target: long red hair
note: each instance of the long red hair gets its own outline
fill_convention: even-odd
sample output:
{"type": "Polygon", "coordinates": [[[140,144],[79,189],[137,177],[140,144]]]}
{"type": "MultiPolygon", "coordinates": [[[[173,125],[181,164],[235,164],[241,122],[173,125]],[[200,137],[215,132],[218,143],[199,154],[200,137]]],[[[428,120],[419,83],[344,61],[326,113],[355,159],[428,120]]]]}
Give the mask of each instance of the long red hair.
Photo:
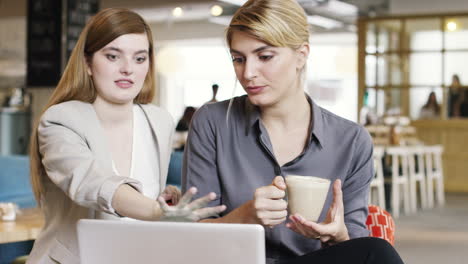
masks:
{"type": "Polygon", "coordinates": [[[34,194],[39,206],[41,206],[41,197],[44,192],[43,179],[46,175],[45,171],[42,165],[38,144],[38,136],[37,131],[40,118],[47,109],[52,106],[66,101],[75,100],[91,103],[95,101],[97,93],[92,80],[86,71],[87,67],[87,61],[91,59],[93,54],[121,35],[146,33],[149,43],[149,70],[144,82],[142,90],[133,101],[144,104],[152,102],[155,92],[154,63],[154,57],[153,38],[150,28],[143,18],[136,13],[127,9],[119,8],[109,8],[101,11],[91,18],[81,33],[76,45],[73,50],[67,65],[59,82],[52,94],[33,128],[30,141],[30,176],[34,194]]]}

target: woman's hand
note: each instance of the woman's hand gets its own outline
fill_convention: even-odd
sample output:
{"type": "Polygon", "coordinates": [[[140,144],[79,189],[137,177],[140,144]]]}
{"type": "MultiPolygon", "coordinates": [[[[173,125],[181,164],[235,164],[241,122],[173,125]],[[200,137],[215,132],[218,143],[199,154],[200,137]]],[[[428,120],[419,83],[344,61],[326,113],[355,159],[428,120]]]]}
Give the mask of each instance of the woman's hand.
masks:
{"type": "Polygon", "coordinates": [[[252,214],[253,222],[266,226],[272,227],[281,223],[285,221],[287,217],[287,202],[283,199],[285,196],[286,185],[282,176],[276,176],[271,185],[258,188],[255,192],[254,199],[251,203],[251,210],[252,214]]]}
{"type": "Polygon", "coordinates": [[[308,221],[298,214],[291,215],[290,218],[291,222],[286,224],[287,227],[300,234],[306,237],[314,239],[320,239],[321,242],[325,244],[332,245],[344,241],[349,240],[349,236],[348,231],[344,222],[344,213],[343,200],[340,180],[336,180],[333,185],[333,201],[331,206],[327,213],[327,217],[323,223],[317,223],[308,221]]]}
{"type": "Polygon", "coordinates": [[[226,206],[222,205],[213,207],[205,207],[208,203],[216,198],[216,193],[211,193],[192,202],[190,202],[194,194],[196,194],[197,190],[195,187],[191,187],[182,197],[178,203],[173,206],[169,206],[166,201],[161,195],[158,200],[162,214],[160,221],[188,222],[195,222],[207,217],[214,216],[220,213],[226,209],[226,206]]]}
{"type": "Polygon", "coordinates": [[[170,201],[170,205],[176,205],[179,201],[182,195],[180,190],[175,186],[169,185],[167,185],[161,196],[165,201],[170,201]]]}

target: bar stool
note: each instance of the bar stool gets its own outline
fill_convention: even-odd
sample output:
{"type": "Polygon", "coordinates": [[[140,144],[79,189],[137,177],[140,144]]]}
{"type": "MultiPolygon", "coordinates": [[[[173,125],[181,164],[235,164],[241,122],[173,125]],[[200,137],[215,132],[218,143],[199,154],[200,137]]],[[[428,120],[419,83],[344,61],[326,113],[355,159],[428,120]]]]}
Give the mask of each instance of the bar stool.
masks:
{"type": "Polygon", "coordinates": [[[373,150],[373,157],[375,174],[370,184],[370,192],[369,203],[374,204],[377,199],[379,207],[385,210],[385,202],[384,183],[383,162],[382,162],[384,151],[384,147],[375,146],[373,150]]]}
{"type": "Polygon", "coordinates": [[[434,192],[433,181],[437,182],[436,183],[436,187],[435,189],[437,197],[437,202],[439,206],[443,205],[445,204],[444,183],[442,161],[443,145],[424,146],[426,162],[427,188],[428,198],[428,207],[430,208],[434,207],[434,192]]]}
{"type": "Polygon", "coordinates": [[[391,156],[392,171],[392,175],[390,179],[391,189],[391,200],[392,214],[395,218],[399,218],[400,206],[400,202],[401,198],[403,199],[404,210],[405,214],[410,214],[410,192],[409,188],[408,165],[408,157],[409,153],[407,147],[386,147],[386,153],[391,156]],[[402,198],[400,196],[400,192],[402,192],[402,198]],[[400,171],[400,166],[401,168],[401,174],[400,171]]]}
{"type": "Polygon", "coordinates": [[[417,184],[419,183],[420,188],[420,192],[421,208],[427,208],[427,189],[426,182],[425,159],[424,161],[425,152],[422,146],[413,146],[408,147],[409,173],[409,181],[411,200],[411,208],[412,212],[417,212],[417,184]]]}

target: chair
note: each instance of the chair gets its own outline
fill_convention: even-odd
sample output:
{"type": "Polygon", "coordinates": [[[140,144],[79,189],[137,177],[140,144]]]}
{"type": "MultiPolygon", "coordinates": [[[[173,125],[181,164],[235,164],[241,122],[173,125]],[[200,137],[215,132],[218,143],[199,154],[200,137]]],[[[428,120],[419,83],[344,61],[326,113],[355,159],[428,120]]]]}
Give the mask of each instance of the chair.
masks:
{"type": "Polygon", "coordinates": [[[170,162],[168,170],[167,184],[176,186],[180,188],[181,186],[182,164],[183,166],[183,151],[173,151],[171,155],[170,162]]]}
{"type": "MultiPolygon", "coordinates": [[[[0,202],[12,202],[18,204],[20,208],[29,208],[37,206],[32,190],[29,177],[29,160],[28,156],[18,155],[9,155],[7,156],[0,156],[0,202]]],[[[0,244],[0,263],[10,263],[19,256],[29,254],[33,245],[34,241],[30,240],[31,241],[25,241],[0,244]]]]}
{"type": "Polygon", "coordinates": [[[443,173],[442,160],[443,146],[439,145],[433,145],[424,147],[426,162],[427,187],[428,201],[428,207],[431,208],[434,206],[434,192],[433,181],[437,182],[436,183],[436,187],[435,189],[437,197],[437,202],[439,206],[443,205],[445,204],[444,185],[444,178],[443,173]]]}
{"type": "Polygon", "coordinates": [[[384,184],[383,161],[382,161],[384,153],[384,148],[376,146],[373,151],[373,157],[375,174],[370,184],[370,196],[369,203],[375,203],[375,200],[377,200],[380,207],[385,210],[385,199],[384,184]]]}
{"type": "Polygon", "coordinates": [[[29,159],[27,156],[17,155],[13,155],[9,156],[0,156],[0,202],[12,202],[18,204],[20,208],[31,208],[37,206],[29,179],[29,159]]]}
{"type": "Polygon", "coordinates": [[[386,240],[392,245],[394,245],[394,241],[395,225],[394,221],[390,213],[376,205],[369,204],[368,208],[369,213],[366,222],[366,227],[370,232],[369,236],[374,237],[381,238],[386,240]]]}
{"type": "Polygon", "coordinates": [[[391,156],[392,175],[389,181],[391,185],[391,203],[392,213],[395,218],[399,218],[400,202],[401,198],[403,198],[404,211],[406,215],[410,213],[410,192],[409,188],[408,165],[408,157],[409,153],[407,147],[388,147],[386,150],[387,154],[391,156]],[[402,190],[402,197],[400,197],[400,193],[402,190]]]}
{"type": "Polygon", "coordinates": [[[420,186],[420,192],[421,208],[427,208],[426,175],[424,157],[424,150],[422,146],[412,146],[408,148],[409,156],[408,154],[409,166],[409,181],[411,200],[411,208],[412,212],[417,212],[417,182],[420,186]]]}
{"type": "Polygon", "coordinates": [[[389,144],[390,136],[390,128],[389,126],[379,125],[371,125],[365,127],[367,131],[368,131],[372,138],[374,145],[384,145],[389,144]]]}

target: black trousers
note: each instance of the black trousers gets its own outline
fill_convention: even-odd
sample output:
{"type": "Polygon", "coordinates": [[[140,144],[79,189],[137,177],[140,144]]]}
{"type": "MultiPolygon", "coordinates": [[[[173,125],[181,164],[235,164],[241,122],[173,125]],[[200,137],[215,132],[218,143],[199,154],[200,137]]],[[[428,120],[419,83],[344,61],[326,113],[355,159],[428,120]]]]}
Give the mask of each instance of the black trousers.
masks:
{"type": "Polygon", "coordinates": [[[403,264],[402,260],[394,248],[386,241],[379,238],[365,237],[363,238],[352,239],[332,246],[327,247],[287,261],[279,262],[283,264],[340,264],[344,263],[349,264],[403,264]]]}

